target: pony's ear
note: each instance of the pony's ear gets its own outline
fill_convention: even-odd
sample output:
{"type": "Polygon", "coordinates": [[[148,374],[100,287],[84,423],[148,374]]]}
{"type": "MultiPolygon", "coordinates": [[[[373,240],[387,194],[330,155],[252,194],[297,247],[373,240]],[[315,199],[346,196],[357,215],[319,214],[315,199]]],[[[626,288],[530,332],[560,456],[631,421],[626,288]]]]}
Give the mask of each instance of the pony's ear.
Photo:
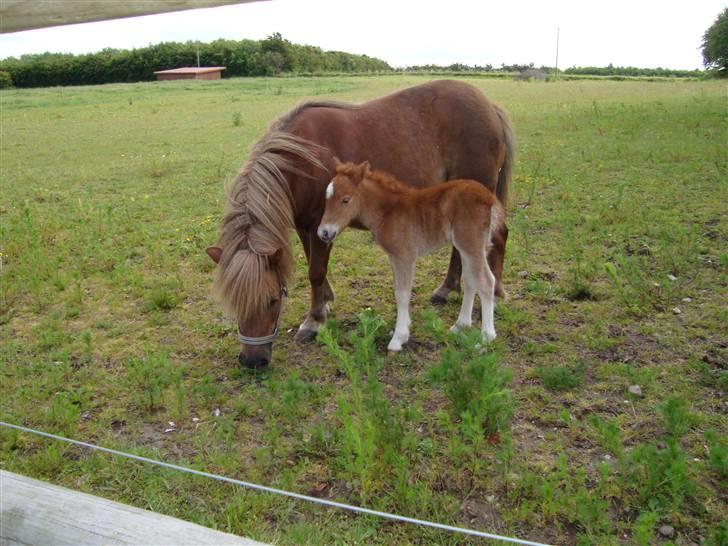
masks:
{"type": "Polygon", "coordinates": [[[278,249],[274,254],[268,256],[269,269],[277,269],[280,263],[282,256],[282,249],[278,249]]]}
{"type": "Polygon", "coordinates": [[[209,257],[218,265],[222,254],[222,249],[218,247],[212,246],[214,247],[210,247],[206,248],[206,252],[209,257]]]}

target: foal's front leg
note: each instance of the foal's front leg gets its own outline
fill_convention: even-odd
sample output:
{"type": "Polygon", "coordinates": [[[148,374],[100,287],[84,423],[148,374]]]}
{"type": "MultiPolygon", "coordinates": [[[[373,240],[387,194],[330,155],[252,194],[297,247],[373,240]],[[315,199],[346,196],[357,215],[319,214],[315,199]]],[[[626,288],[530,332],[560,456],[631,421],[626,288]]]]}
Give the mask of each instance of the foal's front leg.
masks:
{"type": "Polygon", "coordinates": [[[408,341],[409,337],[410,318],[409,309],[414,271],[415,261],[416,260],[402,257],[395,257],[390,254],[390,262],[392,266],[394,274],[394,284],[395,296],[397,307],[397,317],[395,329],[393,336],[388,346],[388,350],[393,351],[401,351],[402,345],[408,341]]]}

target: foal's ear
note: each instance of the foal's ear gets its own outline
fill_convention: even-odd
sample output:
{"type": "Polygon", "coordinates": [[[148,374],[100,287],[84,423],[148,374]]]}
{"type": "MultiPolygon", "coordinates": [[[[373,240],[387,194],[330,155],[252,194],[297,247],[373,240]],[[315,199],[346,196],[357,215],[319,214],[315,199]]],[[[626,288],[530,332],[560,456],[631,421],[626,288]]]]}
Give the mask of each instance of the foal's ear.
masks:
{"type": "Polygon", "coordinates": [[[210,247],[206,248],[206,252],[209,257],[218,265],[222,254],[222,249],[218,247],[212,246],[214,247],[210,247]]]}
{"type": "Polygon", "coordinates": [[[362,180],[367,174],[370,170],[370,165],[368,161],[365,161],[356,166],[352,180],[352,181],[356,183],[362,180]]]}

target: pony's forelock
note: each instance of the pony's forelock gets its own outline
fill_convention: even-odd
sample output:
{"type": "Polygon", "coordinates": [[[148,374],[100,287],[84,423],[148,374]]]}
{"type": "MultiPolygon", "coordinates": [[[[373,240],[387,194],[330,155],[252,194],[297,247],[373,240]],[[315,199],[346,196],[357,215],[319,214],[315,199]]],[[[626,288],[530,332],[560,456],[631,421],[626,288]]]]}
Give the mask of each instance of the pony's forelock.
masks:
{"type": "Polygon", "coordinates": [[[294,227],[294,214],[291,190],[285,175],[290,174],[309,176],[303,164],[326,170],[318,155],[321,147],[292,134],[279,130],[280,120],[258,143],[228,192],[228,207],[222,222],[218,246],[223,248],[214,284],[214,289],[225,310],[241,322],[260,315],[271,295],[282,286],[286,286],[292,271],[292,252],[289,237],[290,230],[294,227]],[[272,270],[276,275],[266,274],[272,270]]]}

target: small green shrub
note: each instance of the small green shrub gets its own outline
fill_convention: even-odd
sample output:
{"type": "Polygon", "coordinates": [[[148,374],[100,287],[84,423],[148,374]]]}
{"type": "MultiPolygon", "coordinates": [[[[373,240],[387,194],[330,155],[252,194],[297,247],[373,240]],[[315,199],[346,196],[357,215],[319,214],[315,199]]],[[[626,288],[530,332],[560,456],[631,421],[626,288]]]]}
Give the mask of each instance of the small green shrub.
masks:
{"type": "Polygon", "coordinates": [[[547,389],[554,391],[561,391],[570,390],[579,387],[583,381],[585,367],[585,363],[579,363],[572,366],[541,367],[537,368],[537,374],[547,389]]]}
{"type": "Polygon", "coordinates": [[[659,518],[659,514],[654,511],[648,511],[640,514],[633,526],[633,542],[638,546],[649,546],[653,539],[655,532],[655,526],[659,518]]]}
{"type": "Polygon", "coordinates": [[[340,444],[336,458],[339,466],[357,488],[361,501],[366,502],[378,498],[379,506],[385,507],[388,501],[394,501],[396,507],[405,508],[412,499],[402,485],[410,480],[410,459],[416,451],[416,441],[408,423],[417,418],[416,411],[411,408],[392,404],[386,397],[382,384],[377,377],[377,372],[382,368],[383,360],[376,348],[375,341],[385,322],[370,309],[360,314],[357,331],[349,336],[351,351],[344,348],[335,334],[337,328],[330,323],[319,332],[318,338],[329,353],[337,359],[351,384],[348,393],[339,397],[337,415],[340,425],[336,438],[340,444]]]}
{"type": "Polygon", "coordinates": [[[55,429],[65,433],[71,432],[75,426],[80,415],[80,410],[77,404],[75,404],[71,394],[63,392],[55,395],[47,411],[47,419],[53,425],[55,429]]]}
{"type": "Polygon", "coordinates": [[[0,89],[4,89],[13,88],[13,83],[12,78],[10,73],[4,70],[0,70],[0,89]]]}
{"type": "Polygon", "coordinates": [[[705,432],[705,437],[708,447],[708,458],[711,469],[716,473],[719,479],[723,482],[723,486],[728,488],[728,443],[725,438],[720,436],[713,430],[709,430],[705,432]]]}
{"type": "Polygon", "coordinates": [[[148,301],[148,308],[151,310],[168,311],[176,307],[179,302],[178,296],[172,291],[169,288],[160,286],[155,288],[150,291],[148,301]]]}
{"type": "Polygon", "coordinates": [[[140,397],[142,405],[149,411],[153,411],[160,403],[163,392],[171,385],[181,379],[182,370],[174,370],[170,360],[167,354],[159,354],[147,353],[145,357],[140,359],[133,358],[127,362],[127,370],[129,381],[140,390],[140,397]]]}
{"type": "Polygon", "coordinates": [[[676,512],[683,510],[688,502],[696,500],[699,493],[697,483],[693,480],[694,468],[688,461],[687,455],[680,445],[680,438],[691,428],[694,418],[687,410],[687,404],[683,399],[673,396],[668,399],[661,409],[665,428],[667,433],[664,444],[639,444],[630,452],[626,462],[625,479],[634,491],[637,501],[637,505],[661,512],[671,511],[676,512]]]}
{"type": "Polygon", "coordinates": [[[607,421],[596,415],[592,415],[588,420],[589,423],[597,433],[598,440],[601,446],[617,457],[622,460],[624,453],[624,447],[622,441],[620,428],[616,420],[607,421]]]}
{"type": "Polygon", "coordinates": [[[442,351],[441,361],[430,369],[429,376],[432,381],[443,386],[444,391],[451,403],[456,417],[460,419],[460,430],[466,438],[480,442],[484,436],[493,436],[510,428],[510,421],[514,411],[514,404],[511,391],[508,387],[512,377],[512,372],[501,364],[497,352],[485,352],[481,345],[480,332],[475,331],[449,336],[448,346],[442,351]]]}

